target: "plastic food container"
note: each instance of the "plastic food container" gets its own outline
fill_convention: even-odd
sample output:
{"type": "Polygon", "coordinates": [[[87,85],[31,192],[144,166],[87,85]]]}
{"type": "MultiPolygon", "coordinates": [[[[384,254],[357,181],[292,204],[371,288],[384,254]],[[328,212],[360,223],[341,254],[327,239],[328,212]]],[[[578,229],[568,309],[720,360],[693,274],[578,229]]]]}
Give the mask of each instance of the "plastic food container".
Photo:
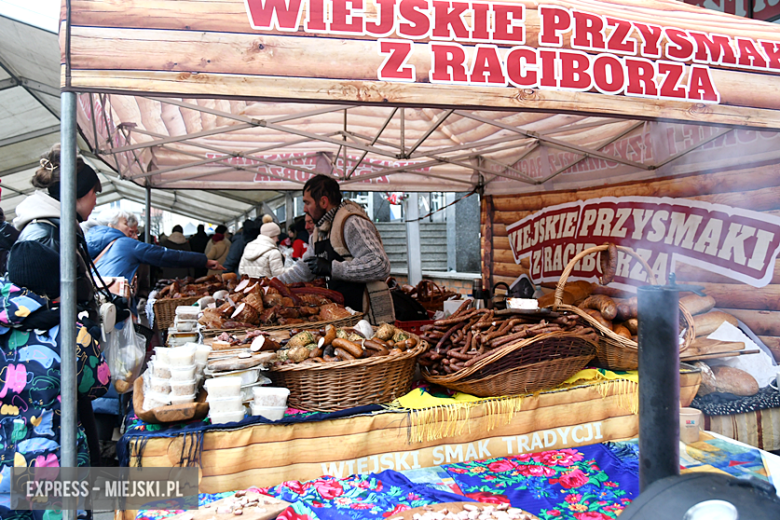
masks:
{"type": "Polygon", "coordinates": [[[208,361],[208,355],[212,352],[212,347],[208,345],[202,344],[197,344],[195,352],[195,360],[196,364],[200,364],[205,365],[208,361]]]}
{"type": "Polygon", "coordinates": [[[244,411],[243,401],[241,396],[218,398],[209,395],[207,398],[211,411],[219,413],[233,411],[244,411]]]}
{"type": "Polygon", "coordinates": [[[225,376],[208,379],[203,383],[210,397],[214,398],[229,397],[236,397],[241,395],[241,378],[237,376],[225,376]]]}
{"type": "Polygon", "coordinates": [[[188,347],[177,347],[169,349],[168,357],[171,367],[187,367],[194,364],[195,349],[188,347]]]}
{"type": "Polygon", "coordinates": [[[165,365],[170,363],[169,352],[170,354],[170,348],[166,347],[158,346],[154,348],[156,358],[155,361],[165,365]]]}
{"type": "Polygon", "coordinates": [[[171,385],[169,379],[152,376],[151,379],[151,390],[155,393],[159,395],[168,395],[171,391],[171,385]]]}
{"type": "Polygon", "coordinates": [[[262,385],[270,383],[270,381],[263,377],[264,381],[259,381],[255,383],[248,385],[242,385],[241,390],[241,394],[243,402],[248,402],[254,400],[254,394],[253,389],[262,385]]]}
{"type": "Polygon", "coordinates": [[[198,332],[180,332],[174,328],[170,328],[168,334],[168,336],[166,344],[170,347],[181,347],[189,343],[198,341],[198,332]]]}
{"type": "Polygon", "coordinates": [[[176,319],[174,323],[174,328],[179,332],[190,332],[197,331],[198,321],[194,320],[180,320],[176,319]]]}
{"type": "Polygon", "coordinates": [[[260,406],[253,403],[251,405],[251,412],[253,416],[261,416],[269,420],[273,421],[277,421],[282,419],[286,410],[286,406],[260,406]]]}
{"type": "Polygon", "coordinates": [[[155,361],[152,367],[152,372],[153,376],[160,378],[167,379],[171,379],[171,367],[167,364],[160,363],[159,361],[155,361]]]}
{"type": "Polygon", "coordinates": [[[245,416],[245,412],[242,406],[241,411],[214,412],[210,410],[209,414],[212,424],[220,424],[236,422],[243,420],[245,416]]]}
{"type": "Polygon", "coordinates": [[[258,406],[269,407],[286,407],[286,403],[290,392],[288,388],[274,387],[260,387],[253,387],[254,404],[258,406]]]}
{"type": "Polygon", "coordinates": [[[168,399],[172,405],[179,404],[186,404],[194,402],[196,397],[195,393],[190,395],[171,395],[168,399]]]}
{"type": "Polygon", "coordinates": [[[171,391],[171,395],[176,396],[193,395],[197,393],[197,383],[194,379],[189,381],[170,381],[171,391]]]}
{"type": "Polygon", "coordinates": [[[181,367],[170,367],[170,377],[171,381],[190,381],[195,379],[197,367],[194,363],[193,365],[181,367]]]}
{"type": "Polygon", "coordinates": [[[175,310],[175,314],[177,319],[193,320],[197,321],[200,310],[199,306],[178,306],[175,310]]]}
{"type": "Polygon", "coordinates": [[[207,368],[204,371],[205,375],[209,377],[215,378],[239,376],[242,380],[241,386],[245,386],[257,382],[260,378],[260,367],[253,368],[242,370],[218,372],[214,372],[207,368]]]}

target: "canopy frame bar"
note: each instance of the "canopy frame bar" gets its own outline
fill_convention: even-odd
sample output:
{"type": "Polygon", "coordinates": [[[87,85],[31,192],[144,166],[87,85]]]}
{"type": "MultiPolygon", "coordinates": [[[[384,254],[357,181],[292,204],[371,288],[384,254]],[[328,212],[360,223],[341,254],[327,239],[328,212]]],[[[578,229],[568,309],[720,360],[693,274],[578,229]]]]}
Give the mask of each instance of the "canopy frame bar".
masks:
{"type": "MultiPolygon", "coordinates": [[[[644,124],[644,122],[638,122],[623,132],[611,138],[606,142],[596,147],[599,151],[608,145],[613,143],[632,132],[644,124]]],[[[587,154],[572,163],[561,168],[551,174],[546,178],[542,180],[541,184],[548,182],[557,176],[568,170],[577,164],[587,159],[587,154]]]]}
{"type": "MultiPolygon", "coordinates": [[[[225,157],[218,157],[216,158],[210,158],[170,167],[151,171],[146,173],[128,177],[129,180],[134,180],[138,178],[143,178],[156,175],[160,175],[171,172],[191,167],[199,166],[216,162],[220,162],[226,159],[225,157]]],[[[278,145],[271,145],[254,149],[244,152],[235,152],[231,153],[231,157],[244,157],[249,158],[249,156],[265,151],[287,147],[313,141],[310,139],[307,138],[278,145]]],[[[177,153],[187,154],[180,150],[167,147],[164,149],[177,153]]]]}
{"type": "Polygon", "coordinates": [[[637,168],[647,170],[654,169],[654,167],[602,153],[579,146],[570,144],[560,140],[542,135],[536,132],[525,130],[521,128],[490,120],[481,116],[460,110],[455,112],[461,116],[483,122],[483,123],[495,126],[537,139],[542,142],[551,147],[574,152],[583,153],[609,161],[616,162],[637,168]]]}
{"type": "MultiPolygon", "coordinates": [[[[243,171],[257,175],[258,172],[239,165],[231,165],[224,162],[231,157],[223,157],[219,160],[221,164],[225,164],[229,168],[211,172],[205,172],[181,179],[177,179],[171,182],[180,182],[218,174],[233,170],[243,171]]],[[[311,170],[308,170],[294,166],[281,163],[262,158],[258,158],[254,156],[245,156],[247,158],[267,164],[284,168],[288,168],[298,170],[307,173],[311,173],[311,170]]],[[[228,156],[232,154],[216,147],[212,147],[208,145],[200,145],[206,148],[219,153],[223,153],[228,156]]],[[[304,184],[303,182],[289,179],[267,172],[264,174],[282,180],[304,184]]],[[[195,157],[201,157],[193,152],[188,152],[181,150],[171,150],[185,155],[189,155],[195,157]]],[[[169,183],[163,183],[157,187],[162,187],[169,183]]],[[[301,156],[289,158],[294,159],[301,156]]]]}
{"type": "MultiPolygon", "coordinates": [[[[397,106],[386,119],[385,121],[378,131],[375,137],[371,141],[372,146],[376,144],[382,134],[394,117],[398,110],[397,106]]],[[[364,151],[360,158],[347,177],[347,179],[351,178],[352,176],[363,161],[369,152],[364,151]]]]}

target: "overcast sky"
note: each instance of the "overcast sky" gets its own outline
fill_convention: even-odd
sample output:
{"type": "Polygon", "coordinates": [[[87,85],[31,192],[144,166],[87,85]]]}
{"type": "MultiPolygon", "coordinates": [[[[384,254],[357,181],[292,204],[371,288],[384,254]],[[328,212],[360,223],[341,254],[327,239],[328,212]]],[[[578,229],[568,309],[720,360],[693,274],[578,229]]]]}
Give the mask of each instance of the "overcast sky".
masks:
{"type": "Polygon", "coordinates": [[[58,32],[58,22],[61,0],[0,0],[0,15],[21,21],[31,25],[45,29],[54,32],[58,32]]]}

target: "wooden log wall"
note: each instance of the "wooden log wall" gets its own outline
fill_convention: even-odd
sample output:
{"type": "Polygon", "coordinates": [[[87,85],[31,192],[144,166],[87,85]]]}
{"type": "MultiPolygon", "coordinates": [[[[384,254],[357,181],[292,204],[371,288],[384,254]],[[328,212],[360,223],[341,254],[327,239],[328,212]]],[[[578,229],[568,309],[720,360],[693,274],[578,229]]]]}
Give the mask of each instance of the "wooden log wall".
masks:
{"type": "MultiPolygon", "coordinates": [[[[780,215],[780,165],[760,165],[689,175],[682,177],[661,178],[631,183],[577,190],[558,191],[525,195],[496,195],[483,198],[483,276],[493,284],[499,281],[511,282],[518,276],[529,271],[526,259],[520,264],[515,264],[506,230],[509,225],[544,208],[568,202],[606,197],[637,196],[682,198],[711,202],[776,215],[780,215]],[[485,220],[491,212],[493,218],[485,220]]],[[[677,283],[694,283],[704,286],[706,292],[717,300],[717,308],[734,315],[742,321],[773,350],[776,359],[780,360],[780,261],[777,261],[770,284],[762,288],[754,288],[725,276],[688,265],[676,264],[677,283]]]]}

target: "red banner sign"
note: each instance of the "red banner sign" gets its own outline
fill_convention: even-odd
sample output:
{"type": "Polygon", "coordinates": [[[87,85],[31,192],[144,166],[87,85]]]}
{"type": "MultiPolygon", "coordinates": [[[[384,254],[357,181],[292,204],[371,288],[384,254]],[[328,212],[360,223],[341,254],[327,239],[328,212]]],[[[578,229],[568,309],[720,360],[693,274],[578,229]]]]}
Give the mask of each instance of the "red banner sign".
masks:
{"type": "MultiPolygon", "coordinates": [[[[773,275],[775,261],[780,250],[780,217],[716,204],[684,199],[637,197],[610,197],[553,206],[520,220],[507,228],[510,243],[516,263],[530,257],[530,274],[535,282],[557,281],[571,258],[585,249],[608,242],[633,248],[649,264],[660,283],[664,283],[678,262],[708,270],[757,287],[767,286],[773,275]]],[[[615,281],[618,286],[634,286],[646,284],[649,278],[640,263],[621,252],[615,281]]],[[[596,255],[588,255],[576,264],[571,277],[595,281],[600,274],[596,255]]]]}
{"type": "Polygon", "coordinates": [[[384,81],[419,82],[488,86],[596,91],[607,94],[719,103],[720,95],[713,80],[709,66],[770,72],[780,72],[780,43],[662,26],[556,6],[538,5],[539,29],[537,41],[527,39],[525,4],[492,2],[425,0],[376,0],[376,13],[369,13],[365,0],[245,0],[250,24],[255,30],[273,30],[293,33],[300,29],[309,34],[376,38],[377,52],[385,58],[377,73],[377,79],[384,81]],[[419,78],[411,61],[424,52],[432,65],[427,78],[419,78]]]}

